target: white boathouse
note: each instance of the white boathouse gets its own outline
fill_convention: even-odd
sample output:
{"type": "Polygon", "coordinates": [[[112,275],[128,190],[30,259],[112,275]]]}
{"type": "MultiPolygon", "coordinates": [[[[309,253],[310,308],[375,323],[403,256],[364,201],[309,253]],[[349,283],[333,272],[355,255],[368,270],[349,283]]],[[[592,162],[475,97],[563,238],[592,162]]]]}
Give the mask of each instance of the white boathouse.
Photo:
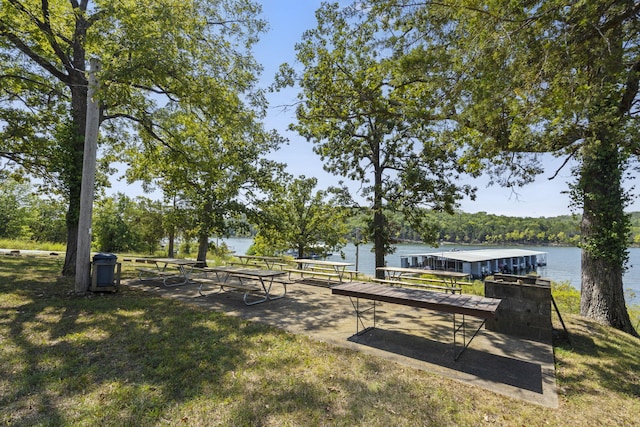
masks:
{"type": "Polygon", "coordinates": [[[474,278],[483,278],[494,273],[525,274],[536,270],[538,266],[546,265],[547,252],[519,249],[483,249],[462,251],[457,250],[419,254],[405,255],[401,256],[401,267],[410,268],[421,268],[437,270],[454,271],[469,274],[474,278]]]}

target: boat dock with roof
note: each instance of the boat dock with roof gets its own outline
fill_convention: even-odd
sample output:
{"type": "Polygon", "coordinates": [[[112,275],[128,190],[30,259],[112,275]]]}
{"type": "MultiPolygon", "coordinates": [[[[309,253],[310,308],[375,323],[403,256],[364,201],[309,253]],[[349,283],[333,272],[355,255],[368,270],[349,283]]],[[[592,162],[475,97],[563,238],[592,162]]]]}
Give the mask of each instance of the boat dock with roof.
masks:
{"type": "Polygon", "coordinates": [[[481,278],[496,273],[519,274],[526,274],[536,270],[538,266],[546,265],[547,252],[519,249],[483,249],[462,251],[456,250],[419,254],[401,255],[401,267],[410,268],[420,268],[436,270],[452,271],[469,274],[474,278],[481,278]]]}

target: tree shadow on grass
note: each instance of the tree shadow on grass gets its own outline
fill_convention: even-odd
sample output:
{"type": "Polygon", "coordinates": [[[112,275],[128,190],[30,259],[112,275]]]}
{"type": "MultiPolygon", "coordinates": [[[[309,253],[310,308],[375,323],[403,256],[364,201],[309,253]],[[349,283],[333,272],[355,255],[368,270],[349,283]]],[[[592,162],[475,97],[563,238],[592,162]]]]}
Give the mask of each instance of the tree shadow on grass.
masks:
{"type": "MultiPolygon", "coordinates": [[[[0,423],[19,425],[155,425],[163,423],[194,425],[233,424],[265,424],[274,420],[294,420],[290,424],[300,424],[300,420],[327,420],[344,410],[357,412],[362,396],[353,390],[366,390],[366,379],[356,375],[344,380],[340,374],[334,379],[330,366],[310,367],[323,357],[322,351],[333,356],[333,350],[321,344],[311,346],[301,338],[278,329],[214,311],[209,307],[200,308],[130,287],[124,287],[117,293],[95,294],[79,297],[72,295],[73,283],[56,277],[52,269],[17,261],[11,266],[0,264],[0,336],[4,341],[0,353],[0,374],[3,378],[0,396],[0,423]],[[345,384],[340,396],[327,382],[345,384]],[[24,274],[29,268],[39,274],[24,274]]],[[[286,298],[263,306],[273,316],[288,303],[286,298]]],[[[241,297],[229,294],[229,300],[242,306],[241,297]]],[[[322,317],[311,320],[322,323],[331,313],[323,313],[322,317]]],[[[319,310],[323,310],[322,301],[316,301],[319,310]]]]}
{"type": "Polygon", "coordinates": [[[556,350],[558,362],[563,367],[560,380],[567,394],[583,393],[596,394],[600,393],[599,389],[603,387],[613,392],[640,397],[640,340],[625,333],[596,323],[574,315],[566,319],[570,337],[570,343],[565,340],[557,343],[556,350]],[[564,352],[571,353],[579,357],[567,358],[561,357],[564,352]],[[589,381],[584,380],[589,377],[589,381]]]}
{"type": "Polygon", "coordinates": [[[14,260],[12,268],[15,274],[6,274],[6,263],[0,270],[0,290],[3,294],[0,322],[0,335],[4,338],[0,371],[7,387],[0,396],[1,420],[6,423],[63,425],[69,422],[88,422],[82,417],[90,413],[101,413],[110,418],[109,422],[130,424],[153,422],[167,408],[196,397],[206,389],[209,399],[227,399],[233,392],[225,379],[228,373],[242,369],[253,352],[263,345],[258,337],[281,334],[265,326],[207,311],[188,308],[176,301],[143,295],[139,291],[124,289],[114,294],[77,297],[70,294],[69,282],[52,278],[51,269],[42,266],[42,274],[32,274],[39,268],[38,261],[14,260]],[[80,403],[77,420],[66,419],[68,413],[58,411],[66,400],[80,403]],[[24,280],[20,272],[31,271],[24,280]]]}

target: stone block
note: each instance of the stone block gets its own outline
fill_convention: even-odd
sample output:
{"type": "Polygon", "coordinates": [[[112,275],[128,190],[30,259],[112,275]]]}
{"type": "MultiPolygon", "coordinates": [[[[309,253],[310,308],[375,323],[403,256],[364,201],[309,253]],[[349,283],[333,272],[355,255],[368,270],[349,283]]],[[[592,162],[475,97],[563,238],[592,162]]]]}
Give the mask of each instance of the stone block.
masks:
{"type": "Polygon", "coordinates": [[[544,280],[538,285],[531,279],[526,282],[519,276],[512,276],[503,275],[497,280],[485,280],[485,296],[502,299],[502,301],[494,319],[487,320],[486,327],[490,330],[520,337],[536,340],[549,340],[552,334],[551,313],[551,293],[550,288],[544,280]]]}

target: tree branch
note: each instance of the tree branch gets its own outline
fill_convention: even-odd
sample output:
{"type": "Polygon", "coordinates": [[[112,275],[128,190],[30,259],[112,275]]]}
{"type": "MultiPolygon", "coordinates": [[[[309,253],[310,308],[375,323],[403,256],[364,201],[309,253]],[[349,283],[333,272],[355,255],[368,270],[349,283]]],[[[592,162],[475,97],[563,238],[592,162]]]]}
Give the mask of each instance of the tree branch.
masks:
{"type": "Polygon", "coordinates": [[[556,178],[559,173],[568,163],[572,158],[574,158],[580,147],[576,147],[565,159],[562,164],[557,168],[555,172],[552,176],[548,178],[548,180],[552,180],[556,178]]]}
{"type": "Polygon", "coordinates": [[[59,91],[53,86],[49,85],[44,82],[29,78],[30,77],[14,74],[0,74],[0,80],[7,79],[15,80],[19,80],[39,86],[49,90],[49,94],[54,93],[60,96],[64,96],[65,94],[59,91]]]}
{"type": "Polygon", "coordinates": [[[13,46],[29,57],[35,62],[63,83],[67,84],[71,83],[69,76],[58,69],[35,52],[16,35],[12,32],[0,21],[0,36],[5,36],[13,46]]]}
{"type": "Polygon", "coordinates": [[[115,113],[117,114],[103,116],[103,120],[108,120],[112,119],[121,118],[127,119],[139,124],[148,132],[151,137],[161,143],[165,147],[172,152],[178,153],[186,159],[190,158],[189,157],[186,152],[177,148],[164,139],[153,130],[154,125],[152,121],[147,118],[142,118],[136,117],[130,114],[122,113],[115,113]]]}
{"type": "Polygon", "coordinates": [[[621,117],[627,114],[631,109],[638,94],[640,79],[640,59],[638,59],[631,68],[628,75],[625,89],[618,110],[620,118],[621,117]]]}

